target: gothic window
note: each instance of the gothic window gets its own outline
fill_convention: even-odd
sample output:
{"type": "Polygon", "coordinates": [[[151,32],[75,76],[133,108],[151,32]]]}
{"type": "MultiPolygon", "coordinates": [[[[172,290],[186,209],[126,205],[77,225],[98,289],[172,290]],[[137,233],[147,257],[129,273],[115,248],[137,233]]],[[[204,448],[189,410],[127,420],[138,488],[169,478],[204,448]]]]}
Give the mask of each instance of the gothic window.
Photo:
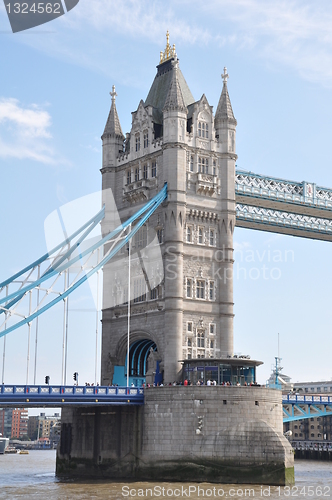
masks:
{"type": "MultiPolygon", "coordinates": [[[[186,294],[187,298],[191,298],[192,296],[192,281],[191,279],[187,279],[186,286],[186,294]]],[[[189,326],[189,323],[188,324],[189,326]]]]}
{"type": "Polygon", "coordinates": [[[213,349],[214,347],[214,340],[210,340],[210,348],[213,349]]]}
{"type": "Polygon", "coordinates": [[[136,134],[135,139],[135,149],[137,153],[140,149],[140,135],[138,134],[136,134]]]}
{"type": "Polygon", "coordinates": [[[156,161],[153,161],[152,164],[151,171],[151,175],[152,177],[156,177],[157,169],[156,161]]]}
{"type": "Polygon", "coordinates": [[[135,168],[135,182],[139,181],[139,168],[137,168],[139,167],[135,168]]]}
{"type": "Polygon", "coordinates": [[[143,167],[143,179],[147,179],[148,177],[148,166],[145,164],[143,167]]]}
{"type": "Polygon", "coordinates": [[[161,228],[157,229],[157,234],[158,242],[161,244],[163,241],[163,230],[164,229],[161,228]]]}
{"type": "Polygon", "coordinates": [[[204,122],[199,122],[198,125],[198,135],[199,137],[208,138],[208,124],[204,122]]]}
{"type": "Polygon", "coordinates": [[[144,136],[143,134],[144,142],[144,148],[147,148],[148,146],[148,131],[146,131],[148,130],[144,131],[144,136]]]}
{"type": "Polygon", "coordinates": [[[194,157],[192,156],[190,156],[190,172],[193,172],[194,170],[194,157]]]}
{"type": "Polygon", "coordinates": [[[205,297],[205,282],[202,280],[197,280],[196,285],[196,298],[199,299],[204,299],[205,297]]]}
{"type": "Polygon", "coordinates": [[[198,160],[198,170],[200,173],[204,173],[208,174],[209,167],[208,164],[208,158],[199,157],[198,160]]]}
{"type": "Polygon", "coordinates": [[[215,231],[212,229],[210,229],[209,234],[209,242],[210,246],[214,246],[215,244],[215,231]]]}
{"type": "Polygon", "coordinates": [[[205,343],[204,332],[198,332],[197,335],[197,347],[200,348],[204,348],[205,343]]]}
{"type": "Polygon", "coordinates": [[[134,281],[134,303],[142,302],[146,300],[146,286],[145,279],[143,278],[139,278],[135,280],[134,281]]]}
{"type": "Polygon", "coordinates": [[[210,281],[209,284],[209,298],[210,300],[214,300],[214,281],[210,281]]]}
{"type": "Polygon", "coordinates": [[[192,357],[191,353],[188,353],[187,358],[188,359],[192,359],[192,357]]]}
{"type": "Polygon", "coordinates": [[[213,160],[213,175],[216,176],[217,174],[217,167],[216,160],[213,160]]]}
{"type": "Polygon", "coordinates": [[[188,338],[187,343],[188,347],[191,347],[192,346],[192,342],[190,338],[188,338]]]}
{"type": "Polygon", "coordinates": [[[131,170],[128,170],[127,173],[127,184],[129,185],[131,182],[131,170]]]}
{"type": "Polygon", "coordinates": [[[215,324],[212,324],[211,322],[209,329],[211,335],[215,334],[215,324]]]}
{"type": "Polygon", "coordinates": [[[193,332],[193,324],[192,322],[188,322],[187,325],[187,331],[191,333],[193,332]]]}
{"type": "Polygon", "coordinates": [[[150,300],[153,300],[158,298],[158,287],[151,289],[150,292],[150,300]]]}
{"type": "Polygon", "coordinates": [[[192,241],[192,228],[191,226],[187,226],[186,233],[186,239],[187,243],[191,243],[192,241]]]}
{"type": "Polygon", "coordinates": [[[198,242],[199,244],[203,244],[204,240],[203,242],[203,228],[200,227],[198,230],[198,242]]]}

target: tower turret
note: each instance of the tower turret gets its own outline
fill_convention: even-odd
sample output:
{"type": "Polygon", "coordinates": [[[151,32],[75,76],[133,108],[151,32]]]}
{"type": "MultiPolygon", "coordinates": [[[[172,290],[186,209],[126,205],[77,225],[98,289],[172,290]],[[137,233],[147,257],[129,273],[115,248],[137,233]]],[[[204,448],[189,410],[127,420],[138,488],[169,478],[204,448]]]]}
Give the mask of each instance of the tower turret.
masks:
{"type": "Polygon", "coordinates": [[[237,121],[234,116],[227,88],[227,80],[229,77],[225,66],[222,76],[223,82],[223,88],[219,101],[215,117],[215,128],[221,154],[220,157],[220,172],[222,181],[221,186],[220,241],[220,247],[223,252],[223,258],[220,267],[223,284],[220,291],[220,318],[221,332],[220,351],[222,356],[233,355],[233,261],[233,235],[236,217],[235,188],[235,163],[237,156],[235,153],[235,137],[237,121]]]}
{"type": "Polygon", "coordinates": [[[118,95],[115,91],[115,87],[114,84],[110,93],[112,101],[111,103],[111,107],[103,134],[101,138],[103,142],[103,168],[108,167],[112,167],[116,166],[116,159],[119,153],[123,151],[123,146],[124,136],[121,127],[120,122],[116,108],[115,101],[115,97],[118,95]]]}

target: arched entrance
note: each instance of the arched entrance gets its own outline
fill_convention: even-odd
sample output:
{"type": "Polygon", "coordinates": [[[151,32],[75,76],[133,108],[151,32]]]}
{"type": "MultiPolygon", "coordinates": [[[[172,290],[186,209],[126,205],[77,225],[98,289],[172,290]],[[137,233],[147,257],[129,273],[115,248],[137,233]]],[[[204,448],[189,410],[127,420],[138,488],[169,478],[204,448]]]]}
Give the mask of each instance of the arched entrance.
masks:
{"type": "MultiPolygon", "coordinates": [[[[147,338],[141,338],[132,342],[129,349],[129,385],[133,384],[137,387],[139,387],[146,383],[146,376],[149,368],[150,369],[149,374],[150,374],[149,381],[156,384],[162,382],[162,373],[160,373],[160,362],[158,358],[158,351],[156,343],[152,340],[147,338]],[[152,367],[150,357],[150,367],[149,364],[148,359],[152,352],[154,353],[153,368],[152,367]]],[[[121,386],[127,386],[127,352],[123,352],[124,358],[124,366],[114,366],[114,374],[112,383],[121,386]]]]}

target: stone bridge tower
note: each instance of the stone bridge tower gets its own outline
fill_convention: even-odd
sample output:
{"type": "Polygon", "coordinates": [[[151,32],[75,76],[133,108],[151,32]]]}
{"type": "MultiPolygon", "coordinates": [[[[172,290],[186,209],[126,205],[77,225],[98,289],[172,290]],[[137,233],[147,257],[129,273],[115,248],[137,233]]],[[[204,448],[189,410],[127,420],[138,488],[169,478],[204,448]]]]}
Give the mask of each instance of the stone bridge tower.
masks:
{"type": "MultiPolygon", "coordinates": [[[[170,45],[168,33],[166,49],[161,54],[156,76],[145,101],[141,100],[136,111],[132,113],[132,127],[130,133],[123,135],[115,103],[115,90],[113,86],[111,108],[103,136],[103,163],[101,171],[106,215],[102,228],[103,234],[109,232],[116,217],[112,205],[112,195],[121,219],[125,220],[156,194],[168,182],[168,198],[135,237],[131,248],[136,255],[132,263],[132,294],[130,335],[131,343],[130,369],[132,376],[143,377],[147,358],[151,349],[158,352],[159,367],[166,383],[176,380],[181,369],[181,360],[191,358],[222,358],[233,354],[233,234],[235,223],[235,199],[236,123],[228,92],[226,67],[223,74],[223,87],[215,116],[205,94],[196,102],[180,70],[175,48],[170,45]],[[164,278],[155,286],[151,287],[138,272],[139,254],[146,244],[151,231],[159,237],[164,267],[164,278]]],[[[104,296],[102,326],[102,384],[120,382],[125,373],[127,328],[127,295],[128,285],[121,281],[121,260],[125,261],[127,253],[123,252],[118,263],[104,269],[104,296]]]]}

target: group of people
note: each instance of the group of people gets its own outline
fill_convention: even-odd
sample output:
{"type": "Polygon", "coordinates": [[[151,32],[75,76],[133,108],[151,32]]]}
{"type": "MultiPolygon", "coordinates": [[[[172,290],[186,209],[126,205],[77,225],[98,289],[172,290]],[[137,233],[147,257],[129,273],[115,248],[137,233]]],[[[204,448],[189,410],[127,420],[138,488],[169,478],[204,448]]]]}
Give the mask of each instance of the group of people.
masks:
{"type": "MultiPolygon", "coordinates": [[[[212,380],[208,379],[205,384],[203,380],[197,380],[196,384],[194,385],[199,386],[216,386],[218,385],[216,380],[212,380]]],[[[180,385],[187,386],[192,386],[193,384],[192,380],[185,379],[184,382],[176,382],[174,381],[173,383],[165,384],[167,386],[176,386],[180,385]]],[[[163,387],[164,383],[145,384],[143,383],[142,387],[144,388],[157,387],[163,387]]],[[[227,382],[223,382],[219,385],[224,386],[236,386],[240,387],[241,385],[239,381],[238,380],[236,384],[232,384],[232,382],[228,381],[227,382]]],[[[257,387],[261,385],[256,382],[249,382],[251,383],[244,382],[243,386],[247,387],[248,386],[255,386],[257,387]]]]}

